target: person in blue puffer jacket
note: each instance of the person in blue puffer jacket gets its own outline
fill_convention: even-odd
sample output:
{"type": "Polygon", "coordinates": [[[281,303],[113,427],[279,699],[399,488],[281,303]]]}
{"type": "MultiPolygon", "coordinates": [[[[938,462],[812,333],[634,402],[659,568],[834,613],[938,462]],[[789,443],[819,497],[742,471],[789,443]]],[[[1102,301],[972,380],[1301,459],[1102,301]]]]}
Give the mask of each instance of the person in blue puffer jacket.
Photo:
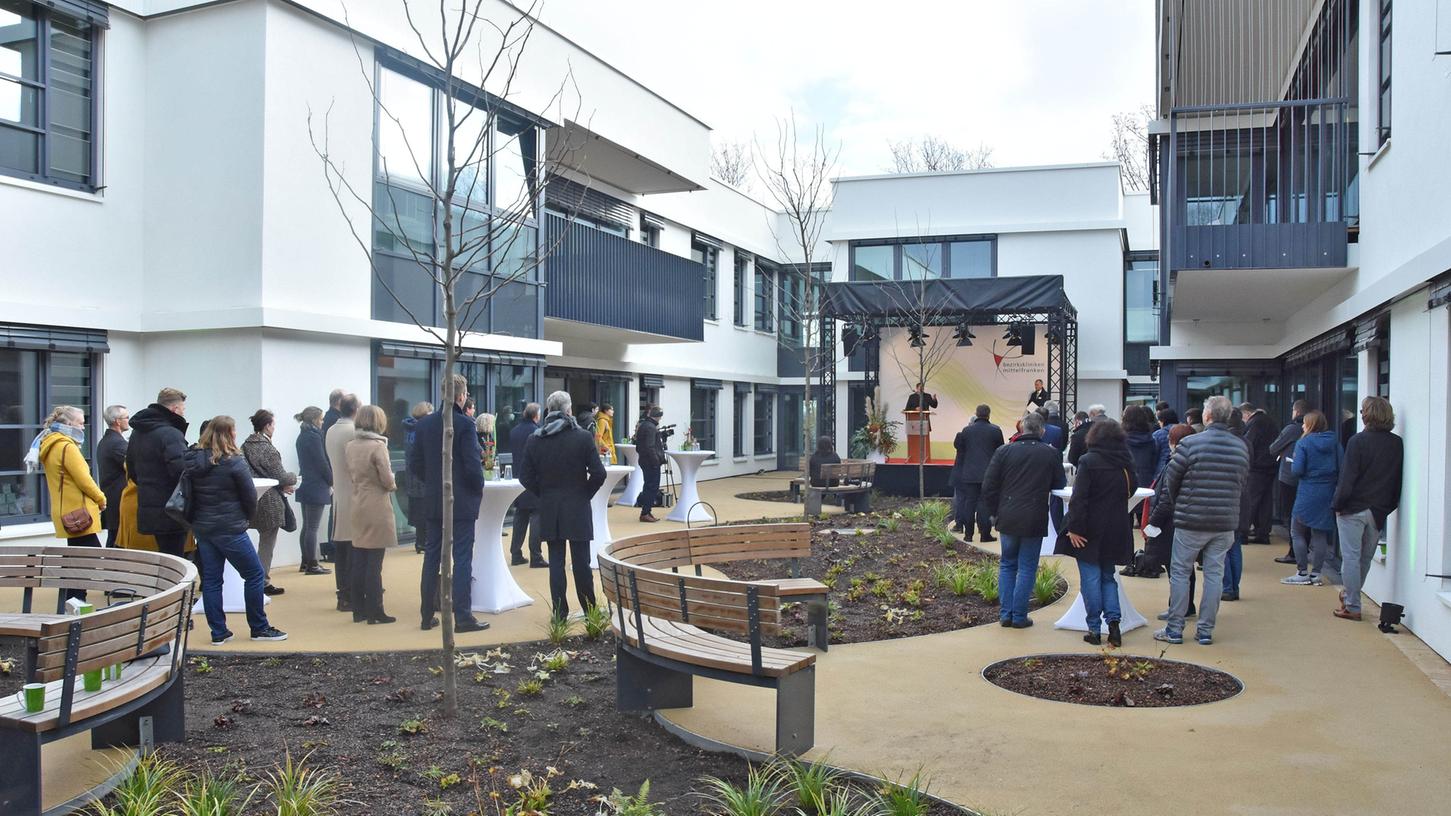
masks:
{"type": "Polygon", "coordinates": [[[252,640],[285,641],[287,634],[270,625],[264,609],[263,568],[247,533],[257,506],[257,494],[251,470],[236,444],[235,419],[224,415],[215,417],[207,424],[196,447],[186,452],[186,471],[191,483],[191,498],[188,519],[196,540],[201,576],[203,604],[213,646],[223,645],[234,636],[227,628],[223,603],[224,564],[231,563],[243,580],[247,619],[252,640]]]}
{"type": "Polygon", "coordinates": [[[1330,430],[1324,414],[1318,410],[1305,413],[1303,420],[1303,434],[1294,447],[1292,471],[1298,478],[1297,490],[1292,511],[1291,534],[1298,572],[1281,580],[1288,585],[1322,585],[1321,571],[1330,555],[1330,536],[1335,527],[1335,518],[1331,505],[1340,470],[1341,451],[1336,434],[1330,430]]]}

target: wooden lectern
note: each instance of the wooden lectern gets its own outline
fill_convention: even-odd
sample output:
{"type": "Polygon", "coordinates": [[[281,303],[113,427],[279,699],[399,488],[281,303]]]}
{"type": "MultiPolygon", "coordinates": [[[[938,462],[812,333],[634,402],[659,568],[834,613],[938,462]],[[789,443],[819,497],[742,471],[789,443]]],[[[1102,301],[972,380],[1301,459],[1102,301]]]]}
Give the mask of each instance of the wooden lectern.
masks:
{"type": "Polygon", "coordinates": [[[904,431],[907,441],[907,462],[912,463],[927,462],[930,458],[930,451],[931,411],[925,410],[904,410],[904,431]]]}

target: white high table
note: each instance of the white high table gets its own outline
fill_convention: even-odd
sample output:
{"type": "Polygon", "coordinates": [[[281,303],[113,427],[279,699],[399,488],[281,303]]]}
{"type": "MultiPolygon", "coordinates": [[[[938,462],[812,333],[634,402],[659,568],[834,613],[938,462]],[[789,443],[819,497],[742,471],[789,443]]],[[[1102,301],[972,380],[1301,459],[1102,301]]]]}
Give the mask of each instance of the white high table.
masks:
{"type": "Polygon", "coordinates": [[[597,556],[604,546],[612,542],[613,538],[609,528],[608,507],[609,499],[615,486],[620,480],[634,471],[629,465],[607,465],[606,470],[606,479],[591,499],[592,526],[594,536],[591,541],[590,554],[590,568],[598,569],[597,556]]]}
{"type": "Polygon", "coordinates": [[[643,472],[638,466],[638,454],[637,447],[632,444],[616,443],[615,448],[620,457],[624,460],[624,466],[631,468],[625,487],[619,499],[617,504],[628,506],[634,506],[643,487],[643,472]]]}
{"type": "Polygon", "coordinates": [[[474,611],[495,614],[532,604],[534,599],[523,591],[513,577],[505,558],[503,538],[503,523],[509,507],[524,488],[518,479],[485,481],[479,514],[475,524],[475,539],[472,564],[471,601],[470,608],[474,611]]]}
{"type": "MultiPolygon", "coordinates": [[[[223,581],[223,611],[229,613],[242,613],[246,612],[244,583],[236,569],[229,562],[225,562],[223,581]]],[[[278,480],[262,478],[253,478],[256,493],[259,497],[267,490],[278,485],[278,480]]],[[[195,614],[204,612],[203,600],[199,595],[191,612],[195,614]]],[[[263,606],[271,603],[270,597],[263,595],[263,606]]],[[[255,548],[258,543],[253,539],[252,543],[255,548]]],[[[256,531],[249,531],[250,538],[256,531]]]]}
{"type": "MultiPolygon", "coordinates": [[[[1119,630],[1127,631],[1146,625],[1147,621],[1133,606],[1126,594],[1121,576],[1116,579],[1121,617],[1119,630]]],[[[1054,624],[1055,628],[1087,632],[1086,607],[1080,590],[1068,611],[1054,624]]],[[[1042,555],[1053,555],[1058,535],[1050,511],[1048,525],[1048,535],[1044,540],[1042,555]]],[[[1154,494],[1150,488],[1138,488],[1127,503],[1126,512],[1130,512],[1142,502],[1154,494]]],[[[1073,489],[1070,487],[1052,491],[1052,495],[1063,500],[1065,507],[1071,500],[1073,489]]]]}
{"type": "Polygon", "coordinates": [[[666,450],[666,455],[676,463],[680,481],[680,494],[676,503],[666,520],[681,522],[695,521],[712,522],[716,519],[704,505],[697,506],[699,499],[697,483],[698,470],[704,461],[715,454],[715,451],[697,450],[666,450]]]}

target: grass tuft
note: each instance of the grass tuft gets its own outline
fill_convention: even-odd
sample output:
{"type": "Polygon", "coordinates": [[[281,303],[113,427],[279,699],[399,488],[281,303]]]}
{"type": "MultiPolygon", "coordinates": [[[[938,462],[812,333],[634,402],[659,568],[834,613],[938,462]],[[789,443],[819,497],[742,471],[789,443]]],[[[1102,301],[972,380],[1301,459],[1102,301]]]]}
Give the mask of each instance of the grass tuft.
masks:
{"type": "Polygon", "coordinates": [[[341,786],[338,776],[334,772],[307,767],[307,755],[295,762],[289,751],[285,751],[283,764],[274,771],[268,771],[263,784],[276,808],[277,816],[329,816],[338,813],[343,801],[340,795],[341,786]]]}
{"type": "Polygon", "coordinates": [[[553,645],[558,646],[563,645],[571,634],[572,622],[568,617],[557,615],[552,616],[545,626],[546,639],[553,645]]]}
{"type": "Polygon", "coordinates": [[[705,801],[708,811],[714,816],[773,816],[780,806],[784,795],[780,773],[769,766],[750,766],[746,783],[740,787],[720,778],[709,776],[700,780],[705,789],[699,796],[705,801]]]}

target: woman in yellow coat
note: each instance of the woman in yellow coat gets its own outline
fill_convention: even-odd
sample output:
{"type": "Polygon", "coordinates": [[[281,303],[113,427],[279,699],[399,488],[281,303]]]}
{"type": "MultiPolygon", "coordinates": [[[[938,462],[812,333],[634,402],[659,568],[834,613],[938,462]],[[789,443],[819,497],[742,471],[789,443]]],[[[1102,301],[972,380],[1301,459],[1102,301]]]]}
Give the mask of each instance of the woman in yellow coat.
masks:
{"type": "MultiPolygon", "coordinates": [[[[67,545],[101,547],[97,534],[101,530],[100,513],[106,506],[106,497],[92,477],[80,447],[85,441],[85,418],[83,412],[73,406],[61,405],[54,409],[46,422],[47,432],[41,439],[39,458],[45,473],[50,497],[51,517],[57,538],[63,539],[67,545]]],[[[67,593],[72,597],[86,597],[83,591],[73,590],[67,593]]]]}
{"type": "Polygon", "coordinates": [[[608,456],[609,464],[616,464],[615,439],[613,433],[613,407],[608,403],[602,403],[596,417],[596,423],[595,432],[597,448],[601,456],[608,456]]]}

